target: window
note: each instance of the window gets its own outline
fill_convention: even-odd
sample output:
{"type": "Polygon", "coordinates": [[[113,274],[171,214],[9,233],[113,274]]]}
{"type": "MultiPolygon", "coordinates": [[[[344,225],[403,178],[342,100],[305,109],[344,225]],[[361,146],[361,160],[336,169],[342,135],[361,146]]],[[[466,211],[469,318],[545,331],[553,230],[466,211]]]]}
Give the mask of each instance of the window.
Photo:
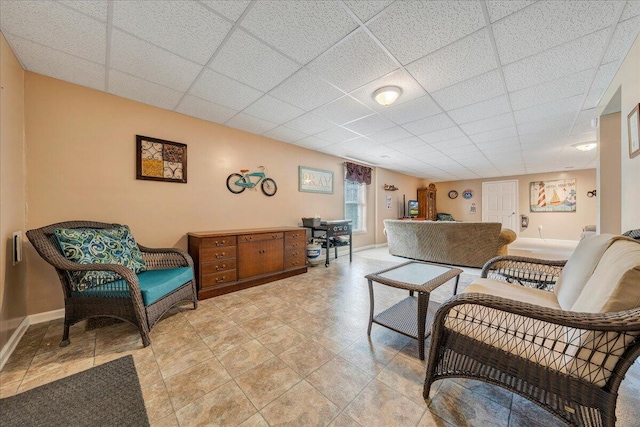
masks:
{"type": "Polygon", "coordinates": [[[345,219],[349,219],[352,220],[352,232],[362,232],[366,231],[366,194],[367,186],[347,181],[345,181],[345,219]]]}

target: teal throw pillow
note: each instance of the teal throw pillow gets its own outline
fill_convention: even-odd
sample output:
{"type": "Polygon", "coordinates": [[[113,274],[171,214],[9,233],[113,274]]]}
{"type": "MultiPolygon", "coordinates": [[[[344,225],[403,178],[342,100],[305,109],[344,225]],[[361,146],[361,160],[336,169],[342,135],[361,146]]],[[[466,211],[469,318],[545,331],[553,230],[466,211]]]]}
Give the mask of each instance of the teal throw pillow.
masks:
{"type": "Polygon", "coordinates": [[[437,216],[437,220],[440,221],[455,221],[452,215],[447,213],[438,213],[437,216]]]}
{"type": "MultiPolygon", "coordinates": [[[[69,229],[54,229],[54,235],[65,257],[70,260],[82,264],[115,264],[122,265],[137,273],[146,271],[146,266],[140,250],[128,226],[124,225],[119,227],[104,229],[83,228],[69,229]]],[[[109,271],[91,271],[87,272],[73,272],[72,279],[75,290],[80,291],[89,287],[96,286],[122,279],[117,273],[109,271]]]]}

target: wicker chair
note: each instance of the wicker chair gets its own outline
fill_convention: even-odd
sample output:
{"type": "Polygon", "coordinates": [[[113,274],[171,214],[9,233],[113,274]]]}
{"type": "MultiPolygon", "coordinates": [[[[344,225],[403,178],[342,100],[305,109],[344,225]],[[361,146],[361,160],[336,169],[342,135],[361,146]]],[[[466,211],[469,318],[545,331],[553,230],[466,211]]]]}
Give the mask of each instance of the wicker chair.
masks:
{"type": "MultiPolygon", "coordinates": [[[[571,268],[566,261],[550,261],[502,255],[489,261],[483,268],[481,275],[464,293],[453,297],[440,307],[434,318],[431,346],[424,387],[424,398],[428,399],[431,383],[442,378],[461,377],[479,380],[499,386],[525,397],[572,426],[614,426],[617,393],[625,374],[640,353],[640,310],[637,306],[637,291],[631,303],[635,308],[614,312],[578,312],[560,308],[554,287],[565,269],[575,272],[576,261],[571,268]],[[521,291],[528,296],[518,300],[513,296],[521,291]],[[489,289],[494,286],[494,292],[479,291],[485,286],[489,289]],[[503,291],[506,297],[498,296],[503,291]]],[[[627,242],[625,248],[632,247],[631,267],[626,284],[639,289],[640,256],[635,248],[627,242]]],[[[600,278],[595,274],[608,268],[603,254],[595,266],[585,266],[582,272],[590,268],[590,277],[600,278]]],[[[584,300],[599,298],[589,288],[585,287],[584,300]]],[[[606,259],[622,256],[618,253],[606,259]]]]}
{"type": "MultiPolygon", "coordinates": [[[[60,346],[69,345],[69,326],[85,319],[100,317],[110,317],[127,321],[137,326],[145,347],[150,344],[149,332],[167,311],[178,304],[191,303],[197,309],[197,296],[194,280],[190,280],[145,307],[138,277],[132,270],[121,265],[111,264],[80,264],[69,260],[64,257],[54,236],[54,229],[59,228],[89,228],[98,229],[119,227],[119,224],[84,221],[72,221],[58,223],[27,231],[26,235],[40,256],[47,262],[55,267],[62,286],[65,302],[65,316],[63,336],[60,346]],[[76,292],[71,272],[80,271],[111,271],[117,273],[126,282],[126,288],[123,283],[119,289],[106,287],[92,288],[92,292],[76,292]]],[[[148,271],[171,269],[181,267],[189,267],[193,270],[193,262],[190,256],[179,249],[169,248],[164,249],[150,248],[138,245],[148,271]]]]}

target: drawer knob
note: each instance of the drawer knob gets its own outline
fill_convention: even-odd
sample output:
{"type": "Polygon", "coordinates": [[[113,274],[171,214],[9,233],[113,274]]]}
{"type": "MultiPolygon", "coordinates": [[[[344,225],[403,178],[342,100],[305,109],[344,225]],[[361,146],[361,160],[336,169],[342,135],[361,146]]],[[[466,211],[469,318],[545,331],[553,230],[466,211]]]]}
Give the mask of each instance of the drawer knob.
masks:
{"type": "Polygon", "coordinates": [[[216,241],[216,246],[222,246],[227,242],[224,240],[222,241],[216,241]]]}
{"type": "Polygon", "coordinates": [[[222,270],[226,268],[226,264],[222,264],[221,266],[216,266],[216,271],[218,271],[222,270]]]}
{"type": "Polygon", "coordinates": [[[219,258],[225,256],[226,254],[225,252],[221,252],[223,253],[216,254],[216,258],[219,258]]]}
{"type": "Polygon", "coordinates": [[[299,244],[296,243],[292,244],[292,247],[297,247],[298,245],[299,244]]]}
{"type": "Polygon", "coordinates": [[[221,282],[225,280],[226,278],[226,276],[222,276],[221,278],[216,278],[216,282],[221,282]]]}

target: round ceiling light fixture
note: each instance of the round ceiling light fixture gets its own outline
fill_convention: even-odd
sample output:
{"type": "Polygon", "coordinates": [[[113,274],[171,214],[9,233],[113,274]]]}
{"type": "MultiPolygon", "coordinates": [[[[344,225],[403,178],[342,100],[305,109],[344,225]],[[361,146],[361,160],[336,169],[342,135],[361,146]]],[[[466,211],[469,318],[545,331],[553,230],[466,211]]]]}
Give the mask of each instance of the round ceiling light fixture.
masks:
{"type": "Polygon", "coordinates": [[[597,147],[597,143],[595,142],[589,142],[587,143],[582,143],[574,145],[575,148],[581,151],[589,151],[597,147]]]}
{"type": "Polygon", "coordinates": [[[373,93],[373,97],[375,101],[384,106],[388,106],[395,102],[399,97],[402,93],[402,88],[395,86],[386,86],[378,89],[373,93]]]}

